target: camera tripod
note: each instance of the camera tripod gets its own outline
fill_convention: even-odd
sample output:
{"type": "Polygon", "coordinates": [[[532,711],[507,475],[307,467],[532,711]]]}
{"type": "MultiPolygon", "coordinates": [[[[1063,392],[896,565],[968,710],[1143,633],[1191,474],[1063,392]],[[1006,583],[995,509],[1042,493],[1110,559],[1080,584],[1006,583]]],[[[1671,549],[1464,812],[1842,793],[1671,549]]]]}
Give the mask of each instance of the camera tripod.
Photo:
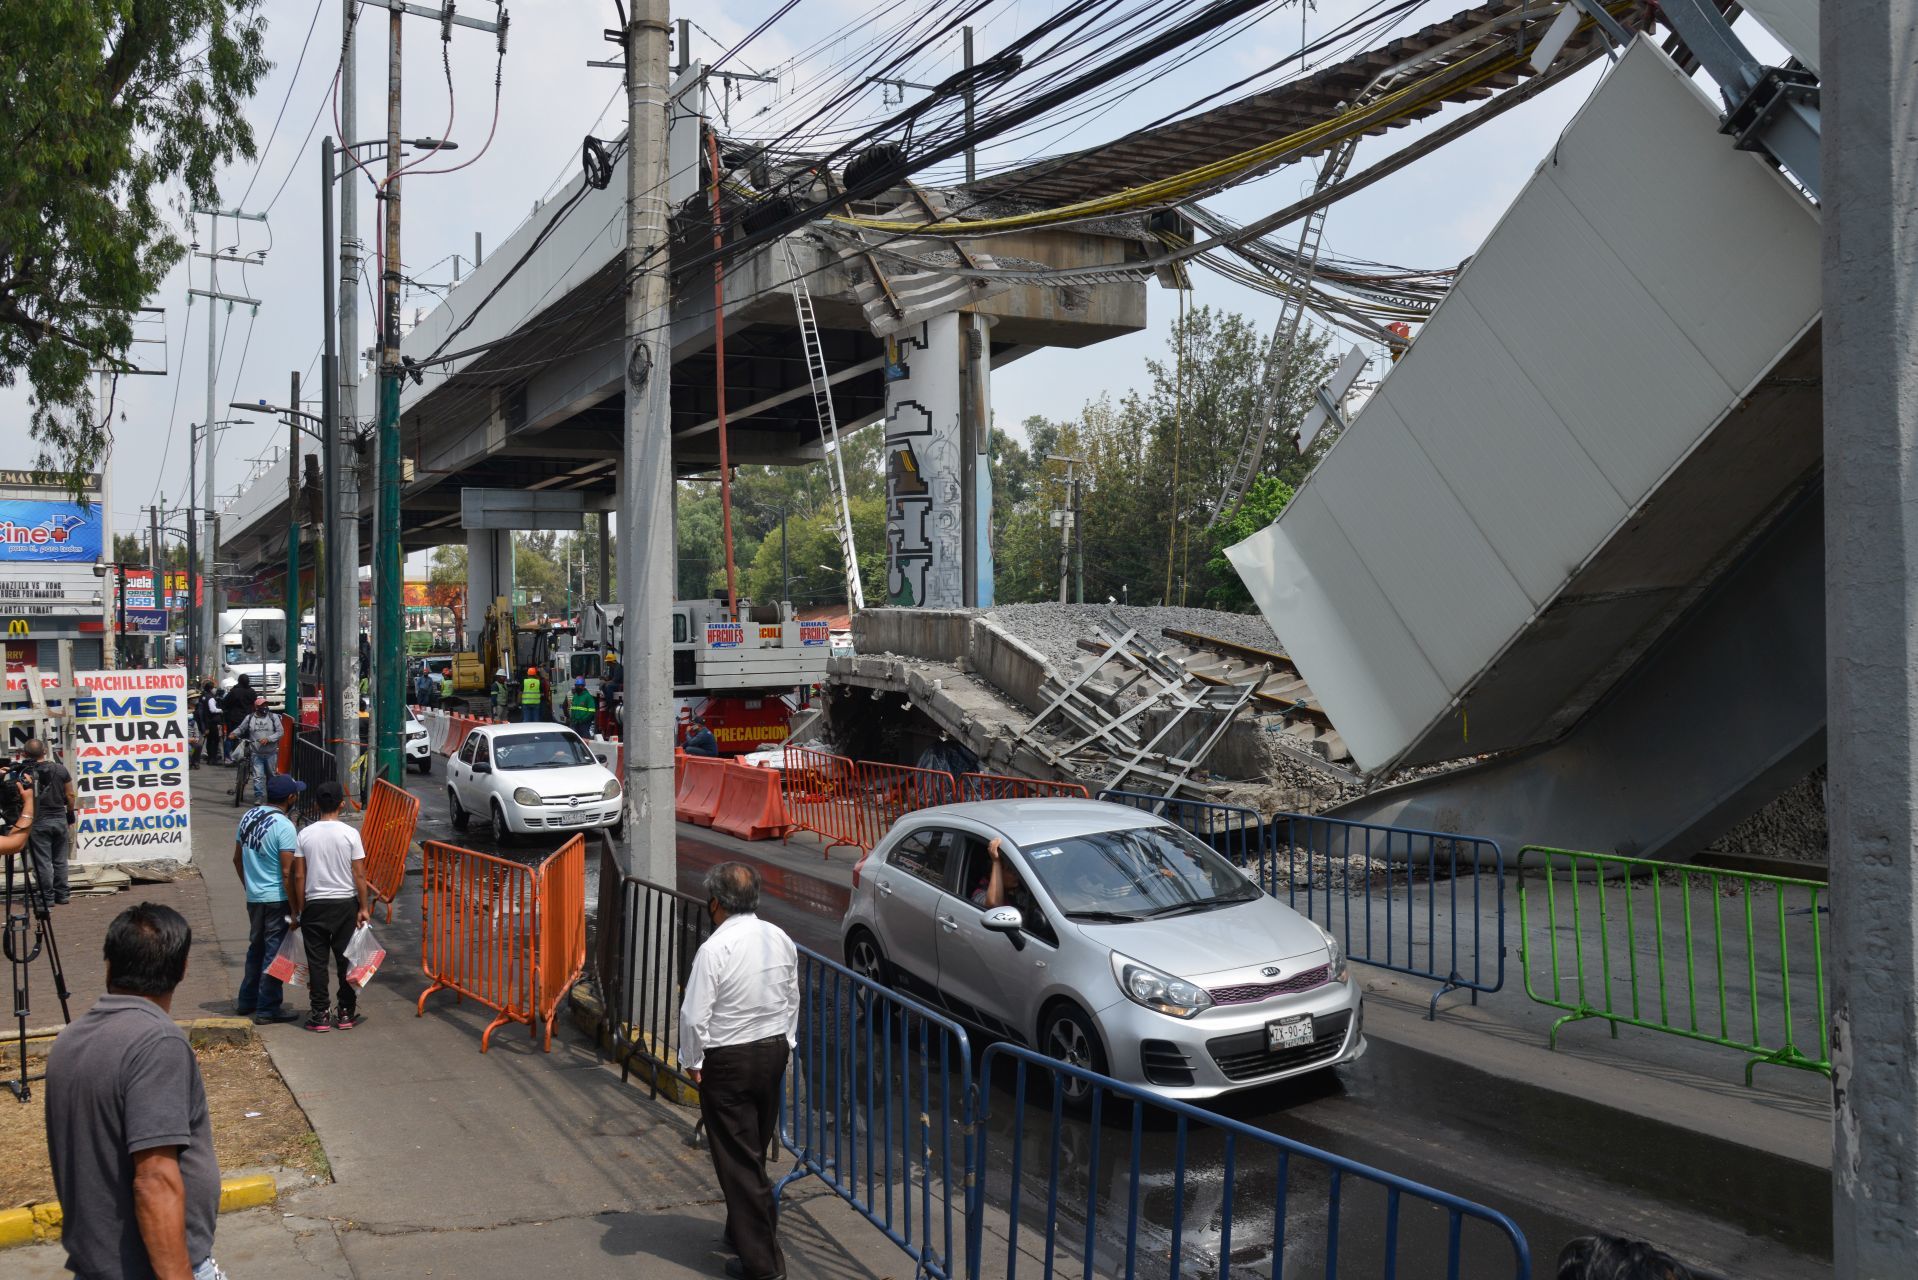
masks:
{"type": "Polygon", "coordinates": [[[23,1104],[32,1097],[27,1069],[27,1030],[30,1013],[29,966],[44,953],[48,961],[64,1021],[70,1022],[69,995],[52,924],[50,898],[42,890],[30,850],[23,849],[16,854],[0,855],[6,862],[3,903],[4,917],[0,922],[0,947],[11,966],[18,1049],[18,1079],[1,1082],[23,1104]],[[21,883],[16,889],[16,859],[21,883]]]}

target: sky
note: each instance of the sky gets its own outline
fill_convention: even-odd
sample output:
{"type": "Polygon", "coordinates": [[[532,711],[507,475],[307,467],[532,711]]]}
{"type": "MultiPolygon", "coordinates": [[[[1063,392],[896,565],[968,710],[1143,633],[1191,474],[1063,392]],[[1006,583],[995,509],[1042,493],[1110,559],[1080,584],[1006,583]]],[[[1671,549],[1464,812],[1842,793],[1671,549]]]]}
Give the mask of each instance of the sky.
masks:
{"type": "MultiPolygon", "coordinates": [[[[495,41],[488,34],[456,27],[450,47],[451,101],[437,24],[409,17],[403,33],[403,136],[451,136],[460,170],[404,182],[403,259],[411,279],[442,286],[470,267],[475,235],[497,245],[577,169],[581,136],[617,137],[625,128],[619,71],[586,65],[620,56],[601,32],[617,22],[611,0],[514,0],[494,124],[495,41]]],[[[247,109],[261,155],[221,174],[222,206],[266,213],[266,222],[220,223],[218,248],[265,255],[258,265],[220,267],[220,290],[260,299],[259,309],[216,307],[214,419],[239,418],[229,400],[284,402],[291,370],[302,373],[304,397],[317,401],[321,335],[319,137],[332,134],[343,0],[266,0],[266,54],[275,64],[247,109]]],[[[1476,250],[1598,80],[1592,68],[1331,209],[1324,236],[1328,251],[1410,267],[1453,267],[1476,250]]],[[[206,263],[193,259],[173,271],[149,304],[164,308],[165,350],[143,345],[139,362],[166,373],[119,380],[107,506],[115,532],[146,531],[145,507],[185,501],[189,425],[207,416],[207,302],[186,292],[206,285],[206,263]]],[[[1094,144],[1154,120],[1168,109],[1295,54],[1303,43],[1378,5],[1372,0],[1320,0],[1312,10],[1289,4],[1206,56],[1174,60],[1149,87],[1090,117],[980,151],[982,171],[1094,144]]],[[[862,0],[802,0],[725,65],[777,76],[779,84],[738,83],[726,106],[728,126],[758,132],[793,116],[872,32],[877,16],[911,8],[862,0]]],[[[1119,396],[1146,380],[1145,360],[1164,355],[1176,297],[1149,284],[1147,331],[1082,350],[1037,352],[993,374],[995,421],[1009,428],[1033,414],[1067,418],[1100,393],[1119,396]]],[[[386,13],[369,9],[359,25],[357,131],[361,139],[385,135],[386,13]]],[[[712,62],[782,6],[777,0],[738,0],[698,6],[691,56],[712,62]]],[[[284,437],[285,427],[264,416],[222,432],[216,475],[221,494],[231,493],[284,437]]],[[[1244,222],[1294,200],[1314,183],[1311,165],[1291,166],[1207,202],[1244,222]]],[[[976,55],[982,60],[1061,5],[1059,0],[1000,0],[975,20],[976,55]]],[[[1279,302],[1198,269],[1191,303],[1239,310],[1270,326],[1279,302]]],[[[18,466],[33,458],[24,386],[0,390],[0,442],[18,466]]],[[[924,52],[903,75],[928,83],[962,66],[957,36],[924,52]]],[[[1355,172],[1419,136],[1417,125],[1360,144],[1355,172]]],[[[1467,7],[1466,0],[1433,0],[1403,18],[1393,30],[1414,30],[1467,7]]],[[[1758,56],[1777,60],[1776,46],[1740,23],[1758,56]]],[[[862,114],[881,112],[883,89],[871,86],[857,104],[862,114]]],[[[431,291],[409,291],[405,309],[433,307],[431,291]]],[[[371,302],[362,292],[361,345],[372,332],[371,302]]],[[[460,13],[491,18],[495,5],[467,0],[460,13]]],[[[360,230],[370,236],[371,208],[362,186],[360,230]]],[[[211,228],[200,220],[201,247],[211,244],[211,228]]]]}

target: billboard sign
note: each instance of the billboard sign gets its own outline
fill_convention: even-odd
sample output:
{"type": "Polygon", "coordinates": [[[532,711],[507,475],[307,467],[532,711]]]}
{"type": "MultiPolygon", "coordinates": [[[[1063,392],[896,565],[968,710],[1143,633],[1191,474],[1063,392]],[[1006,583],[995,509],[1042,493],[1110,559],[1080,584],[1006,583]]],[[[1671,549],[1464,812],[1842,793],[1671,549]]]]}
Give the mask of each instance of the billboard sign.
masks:
{"type": "Polygon", "coordinates": [[[86,508],[67,502],[7,499],[0,501],[0,560],[53,564],[94,563],[102,558],[104,526],[103,511],[98,503],[86,508]]]}
{"type": "Polygon", "coordinates": [[[71,613],[100,614],[103,591],[110,595],[111,587],[94,574],[92,563],[80,564],[0,562],[0,616],[40,616],[71,613]]]}
{"type": "Polygon", "coordinates": [[[76,672],[77,682],[92,692],[90,697],[74,699],[73,747],[68,764],[80,802],[74,859],[81,862],[136,861],[165,858],[191,863],[186,712],[187,690],[185,671],[178,669],[76,672]]]}
{"type": "Polygon", "coordinates": [[[156,605],[153,594],[153,570],[127,568],[125,572],[125,603],[128,608],[151,609],[161,607],[175,609],[189,608],[189,575],[186,570],[170,570],[163,573],[166,589],[166,599],[163,604],[156,605]]]}
{"type": "Polygon", "coordinates": [[[167,615],[165,611],[157,609],[128,607],[124,612],[125,624],[121,630],[122,634],[163,635],[167,633],[167,615]]]}

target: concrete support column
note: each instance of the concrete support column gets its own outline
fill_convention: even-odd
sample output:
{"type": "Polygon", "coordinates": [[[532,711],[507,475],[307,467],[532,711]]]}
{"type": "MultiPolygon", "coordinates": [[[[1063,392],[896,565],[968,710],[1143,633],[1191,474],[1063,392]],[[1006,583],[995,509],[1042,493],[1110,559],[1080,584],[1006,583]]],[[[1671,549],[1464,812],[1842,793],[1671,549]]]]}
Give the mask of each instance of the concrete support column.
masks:
{"type": "Polygon", "coordinates": [[[1909,1274],[1918,1250],[1918,908],[1918,138],[1918,62],[1912,55],[1918,0],[1825,0],[1821,14],[1826,548],[1831,896],[1831,1005],[1834,1274],[1842,1280],[1909,1274]]]}
{"type": "Polygon", "coordinates": [[[511,530],[471,529],[467,531],[467,583],[466,646],[476,651],[485,628],[487,611],[497,597],[504,596],[511,601],[515,588],[513,536],[511,530]]]}
{"type": "Polygon", "coordinates": [[[885,436],[887,483],[887,562],[886,603],[896,606],[954,608],[966,605],[966,517],[961,409],[961,316],[955,312],[933,317],[889,342],[885,436]]]}
{"type": "Polygon", "coordinates": [[[990,468],[990,438],[992,423],[990,382],[990,318],[974,314],[961,315],[961,412],[960,416],[964,565],[964,603],[970,607],[990,607],[994,602],[994,560],[992,538],[993,489],[990,468]]]}

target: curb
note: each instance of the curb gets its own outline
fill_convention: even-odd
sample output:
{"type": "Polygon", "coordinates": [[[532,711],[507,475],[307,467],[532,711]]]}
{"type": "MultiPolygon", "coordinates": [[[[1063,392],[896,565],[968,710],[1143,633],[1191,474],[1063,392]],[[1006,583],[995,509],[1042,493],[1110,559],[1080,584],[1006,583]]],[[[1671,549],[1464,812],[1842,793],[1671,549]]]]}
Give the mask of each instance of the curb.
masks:
{"type": "MultiPolygon", "coordinates": [[[[48,1201],[24,1207],[0,1211],[0,1249],[54,1242],[61,1237],[63,1211],[58,1201],[48,1201]]],[[[278,1186],[273,1176],[267,1173],[222,1178],[218,1212],[225,1213],[261,1207],[275,1203],[278,1197],[278,1186]]]]}
{"type": "MultiPolygon", "coordinates": [[[[615,1047],[604,1026],[602,1002],[583,980],[571,989],[569,1001],[573,1023],[578,1029],[594,1039],[597,1047],[604,1051],[611,1051],[615,1047]]],[[[669,1101],[683,1106],[696,1107],[700,1101],[698,1089],[666,1071],[655,1072],[652,1064],[636,1056],[625,1068],[632,1078],[656,1089],[659,1095],[669,1101]]]]}

